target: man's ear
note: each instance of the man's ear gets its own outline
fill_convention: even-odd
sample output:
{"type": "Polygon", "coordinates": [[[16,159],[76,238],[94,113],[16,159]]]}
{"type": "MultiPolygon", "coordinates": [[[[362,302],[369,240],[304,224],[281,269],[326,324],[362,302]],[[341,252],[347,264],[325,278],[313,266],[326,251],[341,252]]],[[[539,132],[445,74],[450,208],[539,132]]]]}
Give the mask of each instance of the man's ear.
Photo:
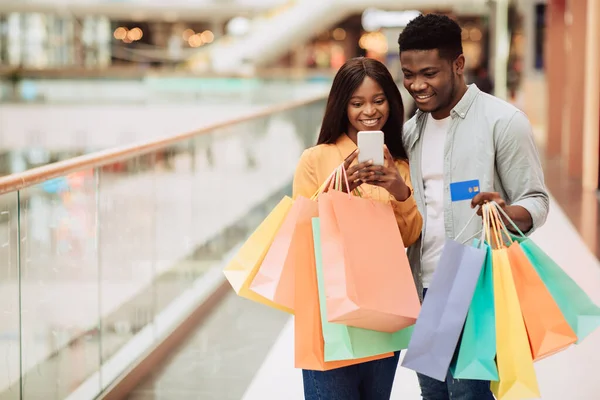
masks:
{"type": "Polygon", "coordinates": [[[455,73],[459,75],[463,75],[465,67],[466,60],[463,54],[461,54],[454,60],[453,65],[453,69],[455,73]]]}

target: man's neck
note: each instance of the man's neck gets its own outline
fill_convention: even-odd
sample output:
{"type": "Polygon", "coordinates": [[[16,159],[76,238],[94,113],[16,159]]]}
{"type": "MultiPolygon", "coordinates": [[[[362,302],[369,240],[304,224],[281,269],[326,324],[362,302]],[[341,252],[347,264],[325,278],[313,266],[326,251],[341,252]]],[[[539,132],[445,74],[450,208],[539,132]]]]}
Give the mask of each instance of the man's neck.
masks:
{"type": "Polygon", "coordinates": [[[430,113],[434,119],[443,119],[449,117],[451,111],[460,101],[468,90],[468,86],[463,82],[459,83],[459,88],[452,101],[449,105],[442,110],[440,110],[430,113]]]}

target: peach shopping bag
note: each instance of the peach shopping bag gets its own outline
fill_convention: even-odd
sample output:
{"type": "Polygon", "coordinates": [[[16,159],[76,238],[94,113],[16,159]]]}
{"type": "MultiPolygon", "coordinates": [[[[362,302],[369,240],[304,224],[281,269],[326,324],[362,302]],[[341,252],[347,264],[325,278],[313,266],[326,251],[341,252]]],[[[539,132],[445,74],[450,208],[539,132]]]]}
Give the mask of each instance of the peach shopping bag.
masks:
{"type": "Polygon", "coordinates": [[[387,353],[370,357],[349,360],[328,362],[324,361],[324,342],[320,310],[316,264],[313,241],[312,218],[318,216],[318,206],[316,202],[304,202],[300,209],[290,250],[296,260],[295,265],[295,367],[304,369],[324,371],[384,358],[391,357],[394,353],[387,353]]]}
{"type": "Polygon", "coordinates": [[[385,332],[395,332],[414,324],[420,311],[420,302],[399,229],[391,205],[364,198],[349,195],[340,191],[332,190],[319,196],[319,215],[321,222],[321,240],[327,312],[328,321],[361,328],[385,332]]]}

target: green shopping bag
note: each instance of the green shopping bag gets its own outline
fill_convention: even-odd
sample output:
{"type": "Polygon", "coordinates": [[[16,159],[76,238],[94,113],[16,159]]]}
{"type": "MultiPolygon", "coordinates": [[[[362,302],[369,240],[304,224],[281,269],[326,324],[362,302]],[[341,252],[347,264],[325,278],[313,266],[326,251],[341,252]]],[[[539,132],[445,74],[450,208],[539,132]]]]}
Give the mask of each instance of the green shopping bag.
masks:
{"type": "Polygon", "coordinates": [[[525,236],[508,216],[501,207],[496,207],[519,234],[513,235],[513,239],[519,242],[523,251],[541,278],[559,307],[569,325],[576,334],[578,339],[577,344],[600,326],[600,308],[594,303],[580,286],[553,260],[529,238],[525,236]]]}
{"type": "MultiPolygon", "coordinates": [[[[484,244],[487,254],[471,303],[467,316],[459,348],[450,368],[452,374],[455,379],[469,379],[491,381],[497,381],[499,377],[495,359],[496,355],[496,336],[492,261],[492,253],[489,245],[484,244]]],[[[473,246],[478,247],[479,239],[475,239],[473,246]]]]}
{"type": "Polygon", "coordinates": [[[393,333],[389,333],[369,330],[333,323],[327,322],[326,299],[320,237],[320,218],[312,218],[315,258],[316,262],[320,309],[324,343],[324,361],[338,361],[362,358],[392,352],[407,348],[413,330],[413,326],[404,329],[393,333]]]}
{"type": "Polygon", "coordinates": [[[516,238],[524,252],[555,300],[568,323],[576,334],[578,338],[577,344],[600,326],[600,309],[571,277],[530,239],[522,236],[516,238]]]}

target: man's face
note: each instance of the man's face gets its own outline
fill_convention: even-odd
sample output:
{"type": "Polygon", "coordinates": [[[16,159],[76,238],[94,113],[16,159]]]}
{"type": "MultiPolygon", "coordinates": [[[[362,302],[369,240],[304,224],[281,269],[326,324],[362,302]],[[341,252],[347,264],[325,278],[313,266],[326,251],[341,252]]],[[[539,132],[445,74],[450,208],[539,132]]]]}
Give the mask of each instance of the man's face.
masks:
{"type": "Polygon", "coordinates": [[[462,69],[464,65],[464,56],[460,56],[453,62],[440,57],[438,49],[432,50],[411,50],[401,52],[400,59],[404,77],[404,86],[415,100],[417,106],[421,111],[433,113],[434,118],[443,118],[449,115],[456,93],[458,74],[462,74],[462,69]]]}

